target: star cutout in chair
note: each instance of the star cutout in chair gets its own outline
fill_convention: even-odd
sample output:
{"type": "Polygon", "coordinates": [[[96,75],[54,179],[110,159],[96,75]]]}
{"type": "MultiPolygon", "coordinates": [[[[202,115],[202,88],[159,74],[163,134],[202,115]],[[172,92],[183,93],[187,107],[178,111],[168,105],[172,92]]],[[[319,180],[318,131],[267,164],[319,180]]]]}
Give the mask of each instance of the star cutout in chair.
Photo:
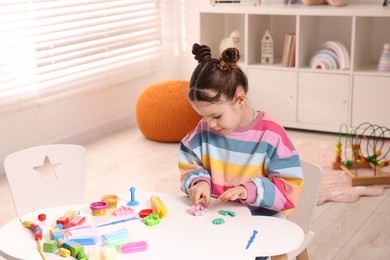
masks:
{"type": "Polygon", "coordinates": [[[40,180],[41,184],[44,180],[58,180],[58,177],[55,171],[61,164],[62,163],[51,163],[48,157],[49,156],[45,156],[43,165],[33,167],[33,169],[39,172],[40,174],[40,180]]]}

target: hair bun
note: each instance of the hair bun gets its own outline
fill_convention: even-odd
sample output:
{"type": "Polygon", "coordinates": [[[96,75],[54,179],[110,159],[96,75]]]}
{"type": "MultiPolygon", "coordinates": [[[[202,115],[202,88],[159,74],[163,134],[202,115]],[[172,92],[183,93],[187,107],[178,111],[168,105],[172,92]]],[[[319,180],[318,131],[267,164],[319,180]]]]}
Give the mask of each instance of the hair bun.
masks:
{"type": "Polygon", "coordinates": [[[240,58],[239,50],[235,48],[227,48],[227,49],[223,51],[222,56],[220,60],[220,68],[223,69],[227,69],[226,66],[230,68],[235,68],[237,67],[237,63],[240,58]]]}
{"type": "Polygon", "coordinates": [[[211,58],[211,50],[208,46],[204,45],[200,45],[196,43],[195,43],[192,48],[192,53],[196,56],[194,57],[199,63],[206,60],[210,60],[211,58]]]}

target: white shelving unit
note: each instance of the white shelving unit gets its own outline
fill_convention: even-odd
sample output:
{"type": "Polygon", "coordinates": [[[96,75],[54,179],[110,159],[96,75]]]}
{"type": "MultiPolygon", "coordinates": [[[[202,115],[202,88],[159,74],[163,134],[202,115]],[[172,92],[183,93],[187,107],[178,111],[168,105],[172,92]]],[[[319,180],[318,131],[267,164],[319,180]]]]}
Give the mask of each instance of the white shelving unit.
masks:
{"type": "Polygon", "coordinates": [[[285,127],[332,132],[338,132],[341,124],[345,123],[351,127],[355,127],[364,122],[390,127],[390,72],[378,72],[377,67],[384,43],[390,43],[390,7],[384,7],[379,4],[350,4],[344,7],[333,7],[328,5],[314,6],[307,6],[300,4],[288,5],[272,3],[255,6],[235,4],[203,5],[199,8],[200,28],[200,37],[199,42],[210,46],[216,57],[221,39],[228,36],[232,30],[238,30],[241,36],[242,56],[240,67],[247,73],[250,91],[249,95],[253,106],[268,113],[285,127]],[[326,41],[339,41],[346,47],[350,57],[350,67],[342,70],[329,70],[311,69],[310,64],[311,59],[326,41]],[[297,38],[295,67],[282,67],[281,62],[285,34],[295,32],[297,38]],[[271,32],[274,42],[274,64],[261,64],[261,39],[267,29],[271,32]]]}

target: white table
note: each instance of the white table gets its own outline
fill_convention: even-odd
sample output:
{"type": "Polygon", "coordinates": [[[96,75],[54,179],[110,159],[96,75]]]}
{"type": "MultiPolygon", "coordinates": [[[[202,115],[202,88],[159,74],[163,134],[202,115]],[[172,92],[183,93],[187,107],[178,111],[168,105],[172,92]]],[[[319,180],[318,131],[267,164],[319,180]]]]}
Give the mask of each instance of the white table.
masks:
{"type": "MultiPolygon", "coordinates": [[[[303,230],[297,225],[287,220],[274,217],[252,216],[247,208],[240,204],[232,202],[226,203],[221,203],[214,199],[204,216],[193,216],[188,212],[191,204],[187,196],[175,196],[158,193],[136,193],[136,198],[141,204],[134,209],[136,213],[145,208],[151,208],[150,195],[157,195],[167,208],[167,217],[163,218],[157,226],[146,226],[141,219],[103,227],[97,229],[99,237],[97,245],[85,246],[85,252],[97,247],[102,247],[100,235],[122,229],[126,229],[135,241],[146,240],[148,247],[146,251],[127,254],[118,254],[116,259],[176,259],[197,260],[204,259],[243,260],[247,259],[254,260],[256,256],[272,256],[272,259],[287,259],[287,253],[296,250],[302,244],[304,236],[303,230]],[[253,229],[259,232],[247,251],[245,248],[249,239],[252,235],[253,229]],[[237,216],[224,216],[218,213],[221,209],[235,212],[237,216]],[[214,225],[211,221],[216,218],[223,218],[226,224],[214,225]]],[[[33,238],[31,230],[24,228],[17,218],[0,228],[0,254],[8,259],[29,259],[36,260],[41,258],[37,250],[36,242],[33,238]]],[[[97,225],[117,220],[121,218],[128,218],[132,216],[118,217],[112,214],[112,210],[107,210],[106,216],[92,216],[89,204],[54,207],[31,213],[23,216],[23,220],[30,220],[35,222],[43,228],[43,241],[49,239],[49,229],[55,225],[55,221],[68,210],[74,210],[79,211],[81,216],[86,216],[86,223],[97,225]],[[48,218],[43,222],[39,222],[37,215],[44,212],[48,218]]],[[[126,204],[130,199],[130,193],[119,197],[118,206],[126,204]]],[[[45,253],[46,259],[65,259],[55,254],[45,253]]]]}

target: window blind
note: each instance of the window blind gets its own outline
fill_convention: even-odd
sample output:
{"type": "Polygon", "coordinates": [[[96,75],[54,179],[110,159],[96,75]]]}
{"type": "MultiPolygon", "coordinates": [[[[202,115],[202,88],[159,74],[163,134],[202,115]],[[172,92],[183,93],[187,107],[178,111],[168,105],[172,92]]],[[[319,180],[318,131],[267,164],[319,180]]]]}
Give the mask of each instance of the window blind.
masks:
{"type": "Polygon", "coordinates": [[[161,51],[161,22],[160,11],[155,0],[56,0],[14,0],[0,2],[0,114],[9,113],[61,99],[73,95],[94,89],[115,85],[152,72],[159,63],[157,58],[161,51]]]}

